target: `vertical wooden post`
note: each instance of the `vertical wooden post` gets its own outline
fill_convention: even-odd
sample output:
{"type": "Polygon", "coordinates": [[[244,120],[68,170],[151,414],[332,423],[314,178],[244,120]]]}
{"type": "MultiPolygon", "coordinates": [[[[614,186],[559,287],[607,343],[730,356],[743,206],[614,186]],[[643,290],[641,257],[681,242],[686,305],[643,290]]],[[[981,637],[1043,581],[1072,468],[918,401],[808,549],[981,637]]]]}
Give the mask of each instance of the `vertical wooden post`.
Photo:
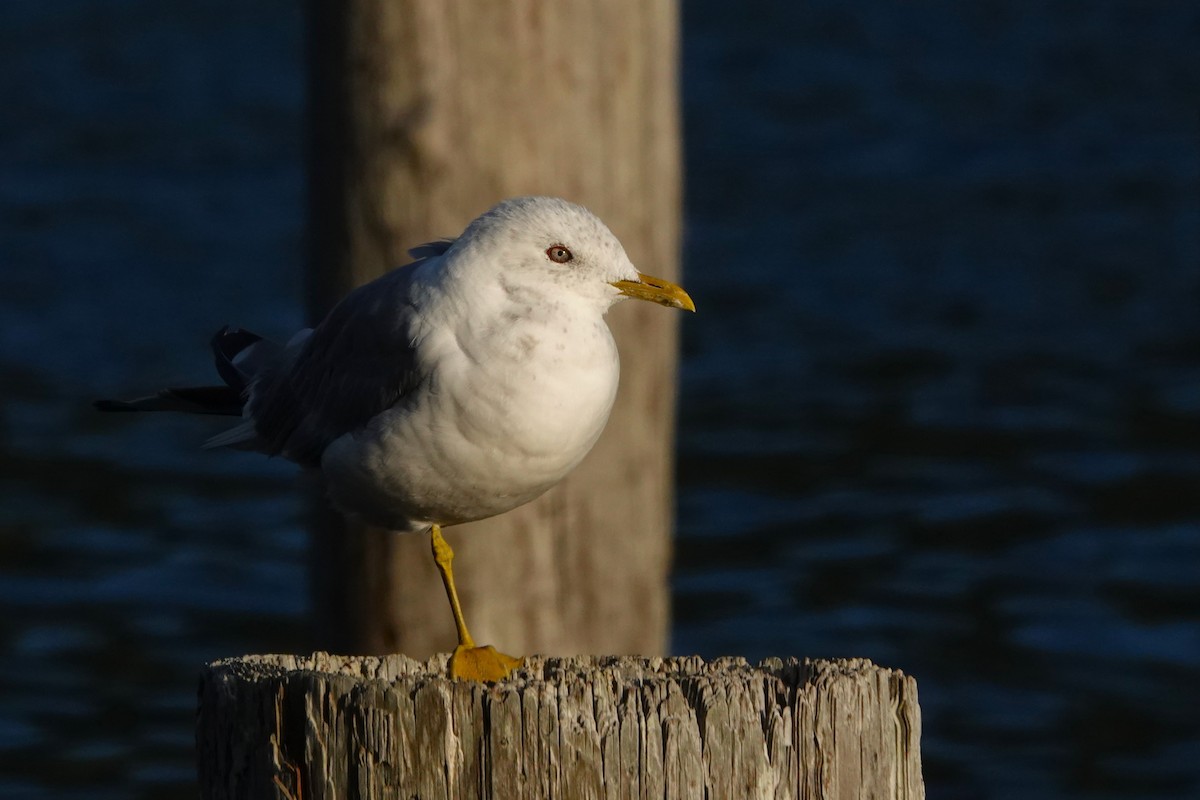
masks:
{"type": "Polygon", "coordinates": [[[197,733],[201,794],[206,800],[408,798],[417,799],[619,798],[769,800],[922,800],[924,793],[920,757],[920,715],[914,679],[861,659],[830,661],[769,660],[755,667],[739,659],[533,658],[522,671],[494,686],[445,679],[445,656],[422,663],[401,656],[351,658],[318,653],[312,656],[250,656],[214,663],[202,675],[197,733]]]}
{"type": "MultiPolygon", "coordinates": [[[[609,224],[641,270],[675,278],[678,262],[680,210],[676,0],[493,0],[309,0],[310,124],[309,307],[316,318],[350,288],[406,261],[406,248],[460,231],[471,218],[505,196],[553,194],[587,205],[609,224]]],[[[566,482],[535,503],[500,518],[448,530],[465,610],[476,638],[514,652],[662,652],[667,632],[677,314],[650,305],[626,303],[609,314],[623,361],[622,387],[607,431],[588,460],[566,482]]],[[[454,634],[424,539],[348,528],[337,515],[325,513],[316,523],[313,575],[319,646],[358,653],[402,652],[423,656],[452,646],[454,634]]]]}

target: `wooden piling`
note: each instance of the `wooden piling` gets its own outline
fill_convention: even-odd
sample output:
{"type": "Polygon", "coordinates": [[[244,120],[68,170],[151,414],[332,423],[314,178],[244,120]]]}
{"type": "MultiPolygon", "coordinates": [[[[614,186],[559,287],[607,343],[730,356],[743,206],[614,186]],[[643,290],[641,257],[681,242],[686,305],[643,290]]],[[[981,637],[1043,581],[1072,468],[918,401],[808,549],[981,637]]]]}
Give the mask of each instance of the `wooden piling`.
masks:
{"type": "Polygon", "coordinates": [[[531,658],[513,677],[494,686],[448,680],[444,654],[421,663],[403,656],[347,657],[318,653],[311,656],[245,656],[208,665],[201,680],[197,740],[202,798],[277,798],[291,800],[589,798],[643,800],[775,798],[891,798],[914,800],[924,797],[920,760],[920,716],[914,679],[862,659],[827,661],[770,659],[754,667],[740,659],[607,657],[531,658]]]}
{"type": "MultiPolygon", "coordinates": [[[[407,249],[434,238],[455,235],[475,216],[506,197],[531,194],[560,196],[587,206],[608,224],[640,271],[678,280],[681,214],[678,0],[307,0],[309,72],[308,299],[311,319],[318,319],[352,287],[408,262],[407,249]]],[[[508,651],[662,653],[667,645],[674,494],[674,437],[678,328],[684,316],[647,303],[623,303],[606,317],[620,351],[623,372],[610,423],[588,458],[548,494],[510,513],[448,529],[461,598],[475,636],[508,651]]],[[[423,658],[457,643],[425,538],[369,530],[329,509],[326,491],[316,489],[312,557],[314,647],[367,654],[407,652],[423,658]]]]}

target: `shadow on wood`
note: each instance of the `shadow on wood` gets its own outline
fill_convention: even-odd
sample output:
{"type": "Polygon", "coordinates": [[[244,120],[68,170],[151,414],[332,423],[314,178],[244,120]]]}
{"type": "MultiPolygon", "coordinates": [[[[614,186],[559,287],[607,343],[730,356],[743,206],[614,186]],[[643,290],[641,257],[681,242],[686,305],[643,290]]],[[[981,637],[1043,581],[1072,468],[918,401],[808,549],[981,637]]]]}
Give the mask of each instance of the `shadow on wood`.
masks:
{"type": "Polygon", "coordinates": [[[208,665],[201,680],[197,740],[202,797],[210,799],[267,797],[312,800],[339,798],[713,798],[924,798],[919,746],[920,718],[915,679],[864,660],[812,661],[770,659],[755,667],[740,659],[607,657],[533,658],[510,679],[492,686],[446,680],[446,655],[419,662],[403,656],[344,657],[318,653],[311,656],[247,656],[208,665]]]}

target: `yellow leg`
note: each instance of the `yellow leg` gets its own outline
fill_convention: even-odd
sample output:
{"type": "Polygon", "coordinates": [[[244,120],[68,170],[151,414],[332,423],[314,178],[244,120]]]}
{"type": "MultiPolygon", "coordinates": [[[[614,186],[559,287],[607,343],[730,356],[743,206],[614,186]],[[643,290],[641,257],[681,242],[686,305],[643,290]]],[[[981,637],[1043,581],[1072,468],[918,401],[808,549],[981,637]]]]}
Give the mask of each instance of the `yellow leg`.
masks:
{"type": "Polygon", "coordinates": [[[468,631],[454,584],[452,569],[453,551],[441,534],[440,526],[435,524],[431,529],[431,548],[445,588],[457,629],[459,643],[450,661],[450,677],[461,679],[494,682],[505,678],[515,669],[523,664],[523,660],[500,653],[490,646],[476,647],[468,631]]]}

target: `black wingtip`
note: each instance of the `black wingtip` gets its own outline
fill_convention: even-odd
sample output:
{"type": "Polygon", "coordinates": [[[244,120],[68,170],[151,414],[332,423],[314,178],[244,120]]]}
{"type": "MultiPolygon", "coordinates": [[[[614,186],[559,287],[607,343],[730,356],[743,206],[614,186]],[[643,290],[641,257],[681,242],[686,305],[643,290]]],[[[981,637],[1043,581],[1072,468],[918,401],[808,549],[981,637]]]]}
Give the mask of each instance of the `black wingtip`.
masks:
{"type": "Polygon", "coordinates": [[[249,331],[225,325],[213,337],[210,344],[214,354],[216,368],[220,376],[225,383],[239,392],[244,391],[246,387],[246,379],[234,365],[234,359],[244,350],[261,341],[262,337],[249,331]]]}
{"type": "Polygon", "coordinates": [[[126,401],[103,399],[93,401],[92,405],[97,410],[105,412],[136,412],[138,409],[132,404],[126,401]]]}

